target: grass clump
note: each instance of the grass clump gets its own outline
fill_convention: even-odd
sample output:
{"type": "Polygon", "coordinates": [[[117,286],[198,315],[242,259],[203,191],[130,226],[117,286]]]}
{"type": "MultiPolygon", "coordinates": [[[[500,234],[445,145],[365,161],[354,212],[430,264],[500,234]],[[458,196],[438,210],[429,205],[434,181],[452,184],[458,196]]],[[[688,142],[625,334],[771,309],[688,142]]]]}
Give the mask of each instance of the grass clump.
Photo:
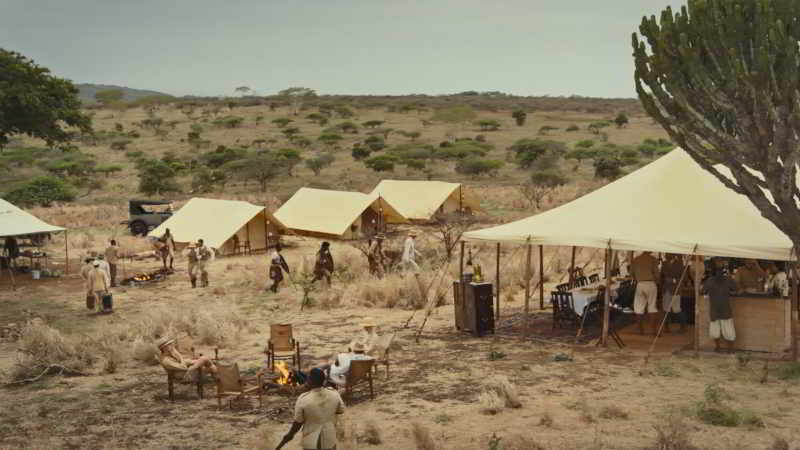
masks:
{"type": "Polygon", "coordinates": [[[728,427],[736,427],[742,425],[752,428],[763,428],[765,425],[762,419],[750,410],[740,410],[732,407],[725,402],[731,398],[722,388],[715,384],[711,384],[706,387],[704,394],[704,400],[697,405],[696,412],[698,419],[702,422],[710,425],[728,427]]]}
{"type": "Polygon", "coordinates": [[[654,371],[657,376],[668,377],[678,377],[679,375],[677,371],[671,366],[667,365],[657,365],[654,371]]]}
{"type": "Polygon", "coordinates": [[[787,380],[796,381],[800,380],[800,362],[792,362],[781,367],[778,373],[778,378],[782,380],[787,380]]]}
{"type": "Polygon", "coordinates": [[[499,396],[495,391],[488,390],[481,393],[478,398],[478,403],[481,413],[488,415],[494,415],[499,413],[505,408],[505,400],[499,396]]]}
{"type": "Polygon", "coordinates": [[[370,445],[378,445],[382,443],[382,437],[379,429],[376,424],[372,421],[368,421],[365,425],[364,430],[359,440],[366,443],[370,445]]]}
{"type": "Polygon", "coordinates": [[[626,420],[629,418],[629,414],[625,411],[617,406],[613,405],[609,405],[604,407],[599,413],[599,417],[606,419],[626,420]]]}
{"type": "Polygon", "coordinates": [[[519,398],[519,394],[516,387],[511,383],[507,376],[499,375],[489,379],[487,389],[495,393],[499,398],[504,400],[506,408],[520,408],[522,404],[519,398]]]}
{"type": "Polygon", "coordinates": [[[438,450],[439,448],[434,441],[428,428],[418,422],[412,423],[412,433],[416,447],[416,450],[438,450]]]}
{"type": "Polygon", "coordinates": [[[542,415],[539,421],[539,425],[545,427],[550,428],[554,425],[554,420],[552,416],[549,412],[545,411],[542,415]]]}
{"type": "Polygon", "coordinates": [[[683,419],[676,415],[670,415],[664,421],[660,421],[655,427],[657,434],[655,442],[651,445],[645,448],[645,450],[699,450],[699,448],[691,444],[688,437],[689,433],[688,425],[683,419]]]}
{"type": "Polygon", "coordinates": [[[492,361],[500,360],[506,358],[506,353],[499,351],[498,351],[493,350],[489,352],[488,357],[489,360],[492,361]]]}

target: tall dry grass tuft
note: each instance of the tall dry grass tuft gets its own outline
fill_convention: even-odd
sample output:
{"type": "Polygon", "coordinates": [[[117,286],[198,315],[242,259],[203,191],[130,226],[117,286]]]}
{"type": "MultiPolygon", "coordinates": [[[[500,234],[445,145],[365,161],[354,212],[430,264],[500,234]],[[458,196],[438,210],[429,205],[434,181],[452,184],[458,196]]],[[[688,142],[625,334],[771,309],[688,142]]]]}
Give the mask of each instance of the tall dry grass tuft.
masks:
{"type": "Polygon", "coordinates": [[[260,427],[255,433],[248,444],[247,448],[255,450],[273,450],[276,445],[272,432],[266,427],[260,427]]]}
{"type": "Polygon", "coordinates": [[[532,438],[527,436],[517,434],[519,435],[513,435],[503,438],[501,446],[502,450],[547,450],[547,448],[532,438]]]}
{"type": "Polygon", "coordinates": [[[367,421],[364,426],[364,430],[359,439],[362,440],[366,443],[372,445],[378,445],[383,442],[381,434],[380,429],[374,421],[367,421]]]}
{"type": "Polygon", "coordinates": [[[495,375],[488,380],[487,384],[487,388],[495,393],[497,396],[505,401],[505,406],[509,408],[520,408],[522,404],[519,398],[519,394],[516,387],[511,383],[507,376],[503,375],[495,375]]]}
{"type": "Polygon", "coordinates": [[[431,435],[430,430],[424,425],[419,422],[414,422],[412,425],[412,433],[417,450],[439,450],[440,446],[437,446],[431,435]]]}
{"type": "Polygon", "coordinates": [[[78,342],[64,336],[57,330],[38,320],[34,320],[24,326],[18,344],[18,357],[8,376],[11,381],[19,381],[36,377],[44,373],[49,367],[56,365],[64,368],[68,371],[79,372],[84,372],[96,362],[96,352],[87,347],[87,342],[78,342]]]}
{"type": "Polygon", "coordinates": [[[481,413],[489,415],[495,415],[501,412],[504,408],[506,403],[504,398],[501,398],[494,390],[487,390],[478,395],[478,406],[481,413]]]}
{"type": "Polygon", "coordinates": [[[656,441],[645,449],[649,450],[698,450],[698,447],[694,446],[689,440],[689,426],[682,418],[675,414],[671,414],[664,420],[660,421],[655,427],[657,434],[656,441]]]}

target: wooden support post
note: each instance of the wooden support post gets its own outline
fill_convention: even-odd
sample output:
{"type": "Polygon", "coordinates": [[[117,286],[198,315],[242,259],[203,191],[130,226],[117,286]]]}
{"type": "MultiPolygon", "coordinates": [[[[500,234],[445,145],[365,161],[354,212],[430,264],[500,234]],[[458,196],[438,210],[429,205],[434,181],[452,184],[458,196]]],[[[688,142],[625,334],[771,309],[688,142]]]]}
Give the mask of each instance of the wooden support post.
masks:
{"type": "MultiPolygon", "coordinates": [[[[245,225],[246,231],[246,244],[252,251],[252,249],[250,241],[249,224],[249,222],[248,221],[245,225]]],[[[238,252],[238,248],[234,250],[235,253],[238,252]]]]}
{"type": "Polygon", "coordinates": [[[790,300],[791,304],[790,313],[790,334],[791,342],[792,360],[795,361],[798,359],[798,336],[797,323],[799,318],[798,315],[798,300],[800,297],[800,292],[798,292],[798,288],[800,285],[798,278],[798,272],[797,263],[786,263],[792,265],[792,273],[791,296],[790,300]]]}
{"type": "Polygon", "coordinates": [[[700,255],[694,255],[692,259],[694,268],[694,285],[695,307],[694,336],[694,348],[695,352],[699,352],[700,338],[700,332],[699,303],[701,302],[700,289],[700,284],[702,275],[701,270],[702,261],[700,255]]]}
{"type": "Polygon", "coordinates": [[[574,273],[575,269],[576,247],[572,245],[571,252],[571,259],[569,271],[568,284],[570,289],[574,287],[575,279],[574,273]]]}
{"type": "Polygon", "coordinates": [[[611,248],[605,250],[605,268],[606,266],[605,278],[606,288],[604,298],[603,325],[602,329],[601,342],[603,346],[607,345],[607,341],[609,329],[610,313],[610,304],[611,282],[610,271],[608,270],[609,264],[609,260],[611,253],[611,248]]]}
{"type": "Polygon", "coordinates": [[[500,254],[501,244],[498,242],[496,245],[496,277],[495,281],[496,285],[495,292],[495,321],[499,321],[500,315],[500,292],[501,294],[500,285],[501,280],[500,275],[500,254]]]}
{"type": "Polygon", "coordinates": [[[543,253],[543,245],[539,245],[539,283],[540,305],[540,310],[544,310],[544,276],[543,253]]]}
{"type": "Polygon", "coordinates": [[[458,278],[459,282],[461,303],[462,307],[466,304],[465,298],[466,292],[466,284],[464,278],[464,256],[465,242],[461,240],[460,245],[460,250],[459,269],[458,278]]]}
{"type": "Polygon", "coordinates": [[[67,275],[69,272],[69,260],[68,239],[68,230],[64,230],[65,242],[65,270],[64,274],[67,275]]]}
{"type": "Polygon", "coordinates": [[[267,219],[266,212],[265,213],[265,254],[268,253],[269,245],[269,239],[270,235],[269,230],[270,221],[267,219]]]}
{"type": "Polygon", "coordinates": [[[525,334],[528,335],[528,328],[530,324],[530,308],[531,286],[531,280],[532,276],[531,269],[531,260],[532,246],[529,241],[527,245],[526,270],[525,273],[525,300],[524,304],[525,320],[525,334]]]}

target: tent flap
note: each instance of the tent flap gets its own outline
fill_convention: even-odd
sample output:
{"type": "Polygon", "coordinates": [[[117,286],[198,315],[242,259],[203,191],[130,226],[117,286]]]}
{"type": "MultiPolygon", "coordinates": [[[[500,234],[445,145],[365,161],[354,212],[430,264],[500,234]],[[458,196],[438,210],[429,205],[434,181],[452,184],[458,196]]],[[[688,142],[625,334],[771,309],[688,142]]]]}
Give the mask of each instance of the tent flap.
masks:
{"type": "Polygon", "coordinates": [[[465,233],[462,239],[469,241],[509,242],[524,243],[530,242],[537,245],[562,245],[640,251],[654,251],[686,254],[783,260],[793,259],[792,244],[788,237],[764,217],[747,198],[728,189],[712,175],[697,165],[686,152],[678,148],[642,168],[576,200],[532,217],[494,227],[465,233]]]}

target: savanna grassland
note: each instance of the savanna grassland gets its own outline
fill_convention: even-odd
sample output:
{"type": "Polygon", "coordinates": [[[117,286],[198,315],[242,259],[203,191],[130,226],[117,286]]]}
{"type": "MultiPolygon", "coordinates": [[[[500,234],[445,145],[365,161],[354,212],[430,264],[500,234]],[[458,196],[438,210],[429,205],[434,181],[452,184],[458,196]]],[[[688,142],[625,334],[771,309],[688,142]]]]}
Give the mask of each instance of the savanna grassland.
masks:
{"type": "MultiPolygon", "coordinates": [[[[696,355],[692,352],[659,351],[647,361],[638,349],[597,348],[593,342],[547,342],[505,332],[480,339],[454,332],[451,281],[457,273],[457,260],[442,264],[444,252],[435,227],[419,226],[422,269],[420,279],[436,307],[429,310],[413,275],[392,272],[380,281],[370,276],[358,242],[333,242],[332,251],[338,264],[332,287],[318,286],[301,312],[302,290],[286,283],[278,294],[265,292],[267,263],[264,255],[218,258],[210,267],[211,287],[190,290],[183,256],[176,261],[177,272],[162,283],[140,288],[115,288],[115,314],[97,316],[84,309],[82,283],[73,269],[65,277],[38,281],[19,275],[17,291],[11,291],[6,274],[0,280],[0,325],[13,331],[0,340],[0,367],[5,385],[0,390],[0,448],[187,448],[272,449],[291,423],[292,397],[268,393],[261,408],[255,400],[218,409],[212,384],[201,401],[189,385],[178,385],[176,402],[168,401],[165,375],[154,359],[154,341],[165,335],[190,335],[202,353],[217,348],[221,357],[251,374],[263,366],[270,323],[293,323],[307,369],[346,347],[364,318],[373,317],[381,334],[395,334],[388,378],[382,366],[375,377],[376,399],[357,393],[339,424],[340,448],[349,449],[733,449],[787,449],[800,447],[796,398],[800,391],[798,366],[737,356],[696,355]],[[52,364],[66,369],[29,382],[52,364]]],[[[593,157],[580,160],[564,157],[582,140],[626,160],[624,172],[651,161],[647,151],[634,159],[621,153],[666,136],[631,100],[529,99],[464,96],[430,99],[322,97],[306,103],[296,116],[282,99],[228,101],[155,104],[144,108],[91,108],[97,136],[81,138],[76,144],[96,168],[118,168],[88,175],[47,166],[60,155],[42,154],[31,160],[11,161],[6,157],[42,144],[21,139],[5,151],[3,186],[15,186],[35,176],[50,174],[74,185],[75,201],[29,209],[44,220],[69,227],[71,257],[102,248],[109,237],[118,237],[126,254],[146,252],[144,239],[130,236],[118,222],[126,218],[126,199],[138,196],[141,159],[175,161],[177,191],[155,194],[180,202],[195,195],[248,200],[275,209],[301,185],[369,192],[381,178],[436,179],[462,182],[477,194],[489,215],[474,226],[504,222],[538,212],[520,188],[538,170],[556,172],[567,179],[545,195],[539,210],[555,207],[607,182],[607,177],[596,178],[593,157]],[[437,153],[442,142],[483,135],[484,160],[502,161],[505,165],[480,175],[455,172],[458,159],[427,156],[424,167],[397,163],[392,171],[376,172],[353,158],[352,147],[378,129],[392,129],[383,148],[369,157],[386,154],[399,144],[432,145],[437,153]],[[296,149],[303,161],[269,179],[265,189],[231,169],[225,184],[192,185],[204,155],[221,146],[252,152],[296,149]],[[507,149],[523,137],[563,143],[548,167],[520,168],[515,152],[507,149]],[[352,121],[358,133],[339,133],[342,139],[330,145],[318,140],[326,128],[352,121]],[[324,126],[307,119],[322,104],[336,104],[354,115],[333,112],[324,126]],[[445,110],[471,104],[469,120],[434,120],[445,110]],[[316,176],[303,160],[333,154],[333,162],[316,176]],[[588,125],[613,120],[624,111],[630,122],[621,128],[612,123],[594,134],[588,125]],[[524,124],[518,127],[510,114],[520,107],[528,113],[524,124]],[[481,130],[480,120],[499,122],[497,131],[481,130]],[[222,119],[233,116],[242,120],[232,129],[222,119]],[[289,126],[299,129],[290,141],[282,130],[289,126]],[[148,120],[161,119],[158,129],[141,124],[148,120]],[[283,128],[272,120],[291,119],[283,128]],[[381,120],[373,129],[362,124],[381,120]]],[[[525,280],[525,251],[504,245],[501,269],[501,306],[505,319],[522,310],[525,280]]],[[[318,240],[288,236],[285,255],[296,278],[308,271],[318,240]]],[[[543,275],[548,289],[563,278],[570,249],[546,249],[543,275]]],[[[487,280],[496,278],[492,246],[472,246],[474,259],[484,267],[487,280]]],[[[581,250],[577,260],[588,272],[602,269],[599,251],[581,250]]],[[[125,275],[158,267],[156,259],[125,259],[125,275]]],[[[56,256],[64,246],[63,235],[56,235],[46,248],[56,256]]],[[[403,233],[396,233],[387,245],[399,249],[403,233]]],[[[299,448],[299,438],[286,448],[299,448]]]]}

